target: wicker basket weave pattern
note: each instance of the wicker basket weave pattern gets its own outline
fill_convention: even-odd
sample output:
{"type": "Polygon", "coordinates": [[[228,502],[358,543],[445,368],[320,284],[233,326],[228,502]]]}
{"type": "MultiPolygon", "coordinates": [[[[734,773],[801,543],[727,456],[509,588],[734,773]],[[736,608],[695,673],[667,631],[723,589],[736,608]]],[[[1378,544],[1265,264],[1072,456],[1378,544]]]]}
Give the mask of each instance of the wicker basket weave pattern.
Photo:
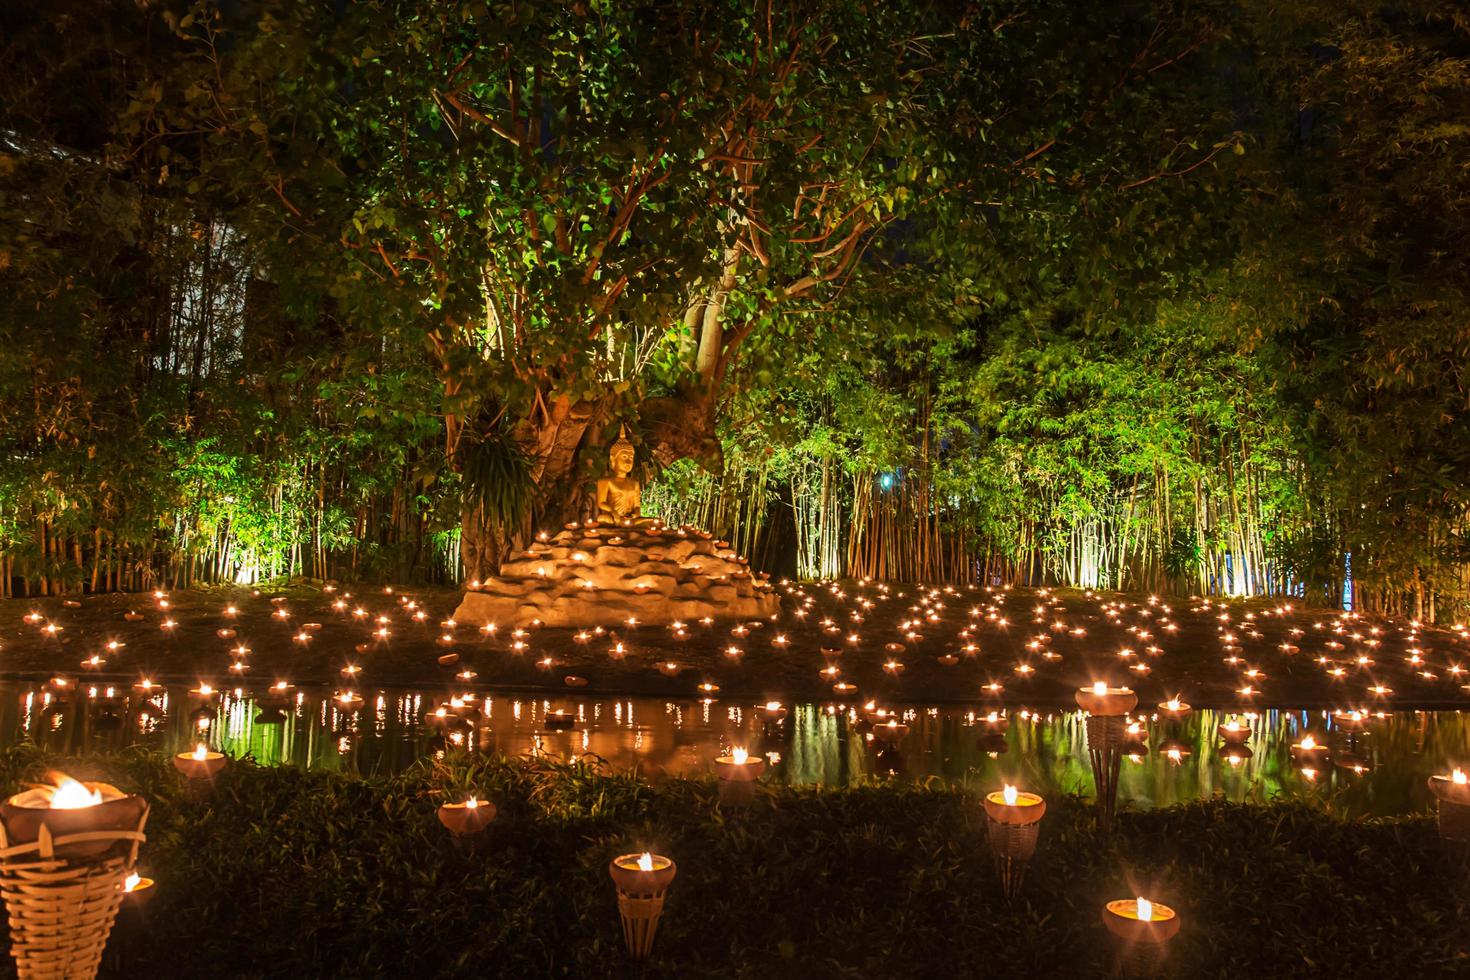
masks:
{"type": "Polygon", "coordinates": [[[122,901],[124,880],[134,867],[147,816],[146,804],[135,830],[104,830],[53,837],[44,823],[36,841],[11,845],[3,823],[0,827],[0,891],[8,913],[12,954],[20,980],[95,977],[100,967],[102,955],[122,901]],[[78,847],[89,853],[81,857],[73,856],[78,847]],[[98,844],[106,847],[103,853],[95,854],[98,844]]]}

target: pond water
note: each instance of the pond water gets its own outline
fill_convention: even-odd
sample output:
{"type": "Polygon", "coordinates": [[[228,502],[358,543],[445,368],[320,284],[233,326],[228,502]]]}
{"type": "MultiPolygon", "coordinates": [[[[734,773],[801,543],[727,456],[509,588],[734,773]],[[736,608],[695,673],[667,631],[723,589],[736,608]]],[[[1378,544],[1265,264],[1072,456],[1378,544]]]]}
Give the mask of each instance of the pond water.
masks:
{"type": "MultiPolygon", "coordinates": [[[[361,707],[344,707],[326,691],[292,690],[273,698],[238,690],[202,696],[183,687],[138,691],[100,686],[69,692],[12,682],[0,684],[0,745],[29,738],[47,749],[74,754],[139,745],[170,753],[192,748],[201,738],[233,757],[251,756],[259,763],[381,774],[401,770],[423,756],[453,747],[512,755],[536,754],[563,760],[591,754],[617,768],[657,775],[696,775],[712,771],[712,759],[737,745],[768,756],[769,778],[799,784],[847,785],[882,778],[935,778],[988,791],[1007,781],[1045,794],[1093,792],[1083,721],[1079,712],[1033,713],[1013,708],[1003,736],[986,724],[987,710],[915,707],[898,709],[909,731],[893,748],[874,738],[857,705],[795,704],[781,720],[769,720],[761,705],[733,702],[476,693],[470,701],[482,717],[448,731],[426,717],[444,702],[442,692],[389,690],[366,693],[361,707]]],[[[1220,795],[1233,800],[1265,800],[1281,795],[1317,800],[1354,813],[1391,814],[1429,809],[1426,777],[1470,762],[1470,715],[1454,712],[1387,712],[1370,716],[1361,735],[1346,731],[1328,711],[1264,710],[1251,718],[1197,709],[1178,722],[1146,718],[1148,752],[1125,761],[1119,789],[1120,804],[1149,807],[1220,795]],[[1308,773],[1292,761],[1290,746],[1307,733],[1329,746],[1329,756],[1308,773]],[[1252,727],[1248,753],[1226,753],[1215,726],[1233,717],[1252,727]],[[1188,751],[1169,759],[1164,741],[1188,751]]]]}

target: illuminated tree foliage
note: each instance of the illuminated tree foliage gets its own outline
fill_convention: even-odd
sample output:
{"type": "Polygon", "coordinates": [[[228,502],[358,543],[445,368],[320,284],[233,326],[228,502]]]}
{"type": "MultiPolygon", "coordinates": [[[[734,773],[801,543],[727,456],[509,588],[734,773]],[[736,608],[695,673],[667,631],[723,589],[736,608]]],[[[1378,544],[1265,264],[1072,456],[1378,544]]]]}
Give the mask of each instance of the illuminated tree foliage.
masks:
{"type": "Polygon", "coordinates": [[[1463,595],[1465,271],[1456,251],[1464,216],[1465,25],[1431,10],[1328,4],[822,3],[254,3],[132,6],[65,0],[0,21],[0,396],[7,421],[0,503],[5,588],[137,588],[149,582],[281,575],[485,576],[536,528],[577,517],[620,424],[628,425],[661,511],[716,526],[770,568],[809,574],[1028,578],[1117,587],[1340,595],[1349,552],[1362,601],[1449,614],[1463,595]]]}

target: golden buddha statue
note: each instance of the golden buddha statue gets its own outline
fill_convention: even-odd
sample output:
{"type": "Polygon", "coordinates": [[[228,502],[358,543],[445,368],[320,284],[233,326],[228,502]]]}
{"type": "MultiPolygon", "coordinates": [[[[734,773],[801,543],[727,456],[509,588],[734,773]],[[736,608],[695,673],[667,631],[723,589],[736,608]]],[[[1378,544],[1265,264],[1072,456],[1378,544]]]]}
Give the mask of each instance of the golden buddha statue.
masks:
{"type": "Polygon", "coordinates": [[[598,521],[612,523],[636,522],[640,520],[641,494],[641,483],[630,476],[634,463],[634,446],[626,436],[625,427],[620,425],[619,439],[610,447],[609,456],[612,476],[596,481],[596,516],[598,521]]]}

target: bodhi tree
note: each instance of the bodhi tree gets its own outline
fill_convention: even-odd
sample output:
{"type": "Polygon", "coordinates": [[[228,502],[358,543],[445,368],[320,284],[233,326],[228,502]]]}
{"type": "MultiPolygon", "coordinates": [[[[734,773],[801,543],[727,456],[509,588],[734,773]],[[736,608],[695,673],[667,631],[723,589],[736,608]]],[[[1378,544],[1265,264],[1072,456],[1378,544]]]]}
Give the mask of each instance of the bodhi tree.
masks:
{"type": "Polygon", "coordinates": [[[1119,97],[1159,87],[1212,36],[1209,19],[1098,14],[1097,32],[1079,27],[1069,5],[756,4],[710,0],[688,4],[353,4],[333,9],[267,2],[227,17],[204,5],[170,23],[196,54],[155,108],[161,138],[182,144],[173,170],[231,203],[232,219],[259,243],[263,273],[291,302],[331,304],[340,314],[413,337],[440,377],[447,457],[463,477],[465,574],[491,575],[515,540],[585,509],[584,486],[602,464],[607,425],[624,421],[657,464],[691,457],[712,468],[721,462],[715,424],[723,394],[737,373],[769,377],[792,351],[856,342],[882,313],[884,271],[963,257],[962,303],[1007,286],[997,271],[1085,247],[1095,263],[1073,262],[1041,291],[1088,291],[1076,269],[1144,268],[1131,247],[1112,260],[1106,243],[1136,223],[1157,229],[1156,204],[1233,142],[1204,143],[1159,112],[1159,100],[1119,97]]]}

